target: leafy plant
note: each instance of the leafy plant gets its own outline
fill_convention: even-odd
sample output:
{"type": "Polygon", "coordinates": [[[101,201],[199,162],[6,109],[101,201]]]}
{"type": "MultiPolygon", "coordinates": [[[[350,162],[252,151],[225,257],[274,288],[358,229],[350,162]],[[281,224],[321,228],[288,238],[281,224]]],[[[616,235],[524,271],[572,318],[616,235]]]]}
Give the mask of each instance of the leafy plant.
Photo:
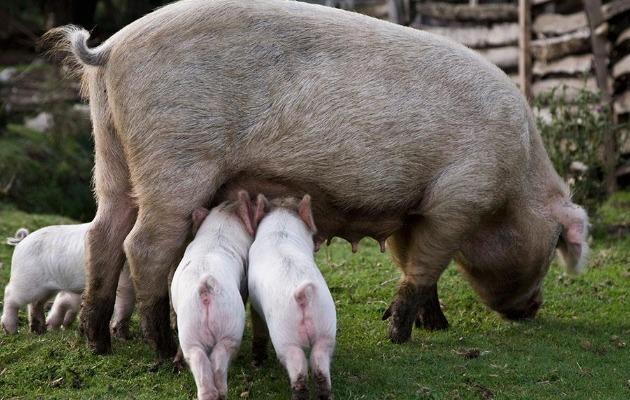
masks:
{"type": "Polygon", "coordinates": [[[602,163],[602,146],[604,137],[611,132],[616,132],[618,127],[614,124],[610,107],[601,106],[599,95],[585,89],[580,90],[574,100],[570,101],[566,95],[566,88],[560,87],[537,97],[534,101],[534,108],[537,112],[537,124],[549,156],[557,171],[568,183],[572,189],[574,201],[585,206],[592,212],[604,199],[606,192],[603,184],[602,163]]]}
{"type": "Polygon", "coordinates": [[[9,124],[0,135],[0,199],[11,202],[21,209],[30,212],[42,212],[63,214],[84,221],[91,220],[95,212],[95,204],[91,192],[91,178],[93,162],[92,150],[93,146],[89,128],[89,121],[81,122],[82,118],[64,106],[63,115],[61,109],[53,111],[53,118],[60,122],[49,132],[41,133],[16,124],[9,124]]]}

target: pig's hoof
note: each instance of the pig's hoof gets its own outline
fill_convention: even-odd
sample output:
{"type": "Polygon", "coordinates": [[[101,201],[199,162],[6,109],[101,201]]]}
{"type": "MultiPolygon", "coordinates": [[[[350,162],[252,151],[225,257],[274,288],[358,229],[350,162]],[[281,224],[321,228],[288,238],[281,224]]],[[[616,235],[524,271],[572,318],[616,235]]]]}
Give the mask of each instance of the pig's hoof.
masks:
{"type": "Polygon", "coordinates": [[[313,374],[316,387],[316,400],[332,400],[332,393],[330,385],[329,385],[327,377],[320,371],[317,371],[313,374]]]}
{"type": "Polygon", "coordinates": [[[86,336],[88,346],[91,352],[95,354],[102,355],[111,353],[111,339],[109,327],[109,322],[110,316],[107,315],[105,310],[84,305],[80,317],[80,321],[79,330],[81,334],[86,336]]]}
{"type": "Polygon", "coordinates": [[[291,386],[292,395],[291,396],[291,400],[309,400],[309,395],[308,388],[305,375],[300,375],[296,380],[291,386]]]}
{"type": "Polygon", "coordinates": [[[30,322],[29,327],[30,331],[35,334],[40,335],[46,332],[47,328],[45,324],[43,322],[36,320],[30,322]]]}
{"type": "Polygon", "coordinates": [[[182,351],[179,347],[178,350],[174,358],[172,363],[173,367],[175,373],[179,373],[185,369],[186,368],[185,359],[182,351]]]}
{"type": "Polygon", "coordinates": [[[394,343],[402,343],[406,342],[410,339],[414,323],[419,309],[420,298],[415,290],[409,288],[409,286],[401,286],[398,293],[389,307],[385,312],[383,316],[383,320],[389,319],[389,338],[394,343]]]}
{"type": "Polygon", "coordinates": [[[416,319],[416,327],[425,329],[430,331],[443,330],[447,329],[449,325],[448,321],[444,315],[441,311],[435,312],[429,312],[419,313],[416,319]]]}
{"type": "Polygon", "coordinates": [[[175,356],[177,349],[170,324],[170,306],[168,296],[157,299],[152,305],[144,306],[140,309],[140,320],[142,333],[147,342],[155,349],[160,360],[170,360],[175,356]]]}

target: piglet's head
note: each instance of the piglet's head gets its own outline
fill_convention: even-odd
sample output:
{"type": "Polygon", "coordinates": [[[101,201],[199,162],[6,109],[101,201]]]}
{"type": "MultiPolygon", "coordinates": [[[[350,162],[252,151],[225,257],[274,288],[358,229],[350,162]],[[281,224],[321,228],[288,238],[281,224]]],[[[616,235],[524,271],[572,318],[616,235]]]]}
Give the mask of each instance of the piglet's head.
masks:
{"type": "Polygon", "coordinates": [[[296,213],[310,231],[314,234],[317,230],[312,213],[311,200],[311,196],[306,193],[300,201],[293,197],[286,197],[273,199],[271,202],[262,194],[257,195],[256,207],[254,217],[255,223],[258,224],[264,217],[267,214],[275,209],[284,208],[296,213]]]}

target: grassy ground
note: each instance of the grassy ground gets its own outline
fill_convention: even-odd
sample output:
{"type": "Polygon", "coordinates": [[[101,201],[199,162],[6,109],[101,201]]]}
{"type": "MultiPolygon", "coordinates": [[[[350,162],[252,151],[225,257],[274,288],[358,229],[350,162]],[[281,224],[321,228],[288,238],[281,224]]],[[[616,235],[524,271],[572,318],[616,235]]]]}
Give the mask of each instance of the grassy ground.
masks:
{"type": "MultiPolygon", "coordinates": [[[[386,323],[379,320],[394,292],[398,273],[386,255],[380,255],[374,242],[364,241],[358,254],[352,255],[348,244],[339,240],[318,253],[317,258],[338,306],[338,343],[332,371],[336,399],[551,399],[629,399],[630,392],[630,236],[595,239],[590,271],[579,278],[567,277],[555,263],[545,281],[545,304],[535,321],[524,323],[505,322],[482,306],[473,292],[451,266],[439,283],[446,316],[452,325],[446,332],[431,333],[415,330],[412,341],[404,345],[392,345],[386,339],[386,323]]],[[[88,398],[187,399],[194,397],[194,383],[189,372],[174,374],[168,365],[154,366],[152,353],[140,339],[124,342],[114,340],[114,355],[101,357],[90,355],[75,329],[38,336],[28,333],[24,313],[20,316],[20,334],[15,336],[0,335],[0,398],[84,399],[88,398]]],[[[288,384],[284,372],[273,358],[259,370],[251,367],[249,326],[241,350],[230,371],[230,398],[247,398],[259,400],[288,398],[288,384]]],[[[32,229],[51,224],[69,222],[62,217],[25,214],[0,204],[0,239],[9,236],[21,225],[32,229]]],[[[623,193],[611,200],[602,212],[602,220],[609,224],[630,224],[630,193],[623,193]]],[[[12,248],[0,243],[0,289],[8,281],[12,248]]]]}

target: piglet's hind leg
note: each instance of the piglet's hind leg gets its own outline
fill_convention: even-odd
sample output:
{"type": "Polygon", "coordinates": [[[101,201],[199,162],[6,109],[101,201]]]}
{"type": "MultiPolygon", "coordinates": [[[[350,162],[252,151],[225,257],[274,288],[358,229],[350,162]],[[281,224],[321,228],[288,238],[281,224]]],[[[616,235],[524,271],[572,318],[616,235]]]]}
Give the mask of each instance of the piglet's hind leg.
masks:
{"type": "Polygon", "coordinates": [[[291,400],[308,400],[309,396],[307,382],[308,367],[306,357],[302,349],[296,346],[287,346],[279,356],[280,360],[285,367],[288,373],[290,379],[292,395],[291,400]]]}
{"type": "Polygon", "coordinates": [[[213,371],[215,387],[218,389],[219,400],[225,400],[227,397],[227,379],[229,363],[234,353],[236,352],[238,345],[229,340],[222,340],[215,345],[212,351],[210,358],[213,371]]]}
{"type": "Polygon", "coordinates": [[[330,371],[330,365],[334,347],[334,340],[328,339],[319,339],[315,344],[311,350],[310,359],[311,372],[316,386],[316,390],[317,400],[332,400],[332,393],[330,371]]]}
{"type": "Polygon", "coordinates": [[[195,347],[187,351],[187,362],[193,375],[197,388],[197,396],[198,400],[219,400],[219,394],[214,384],[214,378],[211,363],[207,355],[203,349],[195,347]]]}

